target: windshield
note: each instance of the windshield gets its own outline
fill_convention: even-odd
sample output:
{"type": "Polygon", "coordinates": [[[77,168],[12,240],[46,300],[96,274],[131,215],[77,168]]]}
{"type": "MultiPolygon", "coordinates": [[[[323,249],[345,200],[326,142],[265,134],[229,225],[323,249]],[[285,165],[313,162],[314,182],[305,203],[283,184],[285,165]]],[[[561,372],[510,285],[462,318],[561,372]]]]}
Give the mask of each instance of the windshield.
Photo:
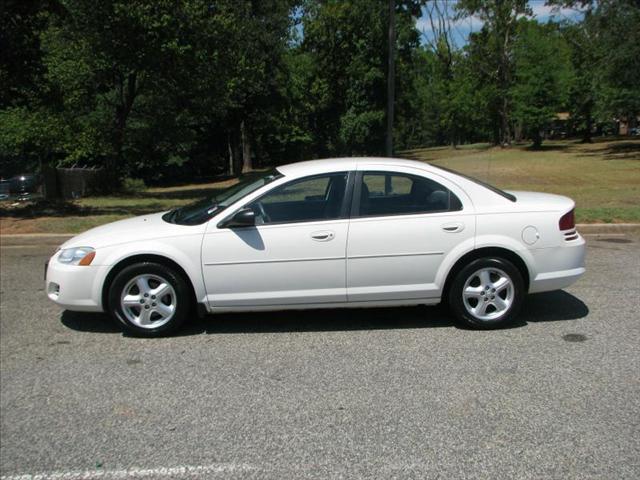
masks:
{"type": "Polygon", "coordinates": [[[431,164],[433,166],[440,169],[453,174],[457,175],[473,182],[484,187],[501,196],[513,202],[516,202],[516,197],[512,194],[504,191],[494,186],[476,178],[445,167],[439,165],[435,165],[431,164]]]}
{"type": "Polygon", "coordinates": [[[201,224],[207,221],[215,215],[242,198],[247,195],[275,180],[282,176],[277,170],[273,169],[271,171],[247,174],[240,177],[239,182],[225,189],[213,196],[205,198],[195,202],[173,210],[165,214],[163,218],[166,222],[182,225],[196,225],[201,224]]]}

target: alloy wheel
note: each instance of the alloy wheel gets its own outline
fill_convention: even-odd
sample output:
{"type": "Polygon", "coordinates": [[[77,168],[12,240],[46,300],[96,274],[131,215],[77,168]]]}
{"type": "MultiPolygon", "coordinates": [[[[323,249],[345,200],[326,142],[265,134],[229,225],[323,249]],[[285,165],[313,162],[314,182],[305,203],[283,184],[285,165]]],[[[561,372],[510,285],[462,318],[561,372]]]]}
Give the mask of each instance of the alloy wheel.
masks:
{"type": "Polygon", "coordinates": [[[142,274],[134,277],[126,284],[122,291],[120,305],[125,316],[131,323],[141,328],[154,329],[162,326],[169,322],[175,314],[177,303],[177,297],[173,286],[165,279],[158,275],[150,274],[142,274]]]}
{"type": "Polygon", "coordinates": [[[483,321],[487,321],[499,319],[507,313],[513,304],[515,293],[515,288],[512,280],[502,269],[485,267],[478,270],[469,276],[462,289],[462,294],[464,306],[468,313],[477,319],[483,321]]]}

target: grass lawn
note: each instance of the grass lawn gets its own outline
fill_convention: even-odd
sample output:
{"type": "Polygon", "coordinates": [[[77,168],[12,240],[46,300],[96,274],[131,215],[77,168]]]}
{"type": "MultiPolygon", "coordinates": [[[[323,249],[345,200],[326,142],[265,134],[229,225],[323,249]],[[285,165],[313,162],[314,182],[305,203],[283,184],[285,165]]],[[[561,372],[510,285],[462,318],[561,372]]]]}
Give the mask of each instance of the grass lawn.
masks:
{"type": "MultiPolygon", "coordinates": [[[[479,178],[504,189],[544,191],[570,196],[577,204],[577,221],[581,223],[640,222],[640,139],[603,140],[587,145],[571,141],[545,142],[541,150],[533,151],[523,145],[504,149],[486,144],[467,145],[456,149],[448,147],[429,148],[401,152],[398,156],[442,165],[479,178]]],[[[126,217],[170,209],[214,193],[231,184],[234,180],[222,182],[164,188],[150,188],[136,195],[83,198],[60,206],[27,204],[13,207],[6,202],[0,206],[0,230],[2,234],[21,233],[77,233],[92,227],[126,217]]]]}
{"type": "Polygon", "coordinates": [[[402,156],[444,166],[473,176],[504,189],[541,191],[569,196],[576,201],[576,218],[579,223],[605,223],[640,222],[640,139],[629,139],[582,144],[572,141],[545,142],[541,150],[533,151],[524,146],[518,146],[506,149],[486,145],[466,146],[460,149],[444,148],[421,149],[404,152],[402,156]]]}

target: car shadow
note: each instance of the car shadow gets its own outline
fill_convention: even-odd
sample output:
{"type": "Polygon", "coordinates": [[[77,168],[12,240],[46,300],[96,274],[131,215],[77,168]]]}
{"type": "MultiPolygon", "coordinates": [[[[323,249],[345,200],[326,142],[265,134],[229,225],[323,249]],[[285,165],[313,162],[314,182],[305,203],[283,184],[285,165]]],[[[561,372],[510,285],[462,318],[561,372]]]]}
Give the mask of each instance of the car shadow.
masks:
{"type": "Polygon", "coordinates": [[[64,310],[61,315],[60,320],[63,325],[69,329],[81,332],[98,333],[123,333],[119,327],[108,315],[103,313],[83,312],[77,312],[64,310]]]}
{"type": "MultiPolygon", "coordinates": [[[[200,318],[194,316],[175,336],[184,336],[203,334],[317,332],[400,329],[417,329],[451,327],[456,326],[451,317],[443,306],[416,306],[412,307],[324,309],[300,311],[296,310],[268,312],[230,313],[211,315],[200,318]]],[[[587,305],[580,299],[565,291],[556,291],[527,296],[518,320],[505,328],[520,328],[531,322],[549,322],[580,319],[587,316],[589,312],[587,305]]],[[[64,311],[61,317],[62,324],[75,331],[95,333],[121,333],[120,327],[105,314],[64,311]]]]}
{"type": "Polygon", "coordinates": [[[574,320],[586,317],[589,313],[589,308],[584,302],[575,296],[563,290],[532,294],[526,296],[522,309],[520,317],[524,322],[546,322],[568,320],[574,320]]]}

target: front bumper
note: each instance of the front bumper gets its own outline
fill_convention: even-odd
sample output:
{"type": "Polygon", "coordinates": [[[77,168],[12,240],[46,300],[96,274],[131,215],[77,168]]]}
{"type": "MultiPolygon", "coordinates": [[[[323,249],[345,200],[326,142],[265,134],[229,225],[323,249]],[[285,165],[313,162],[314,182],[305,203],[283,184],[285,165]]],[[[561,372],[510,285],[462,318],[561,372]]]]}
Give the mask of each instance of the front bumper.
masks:
{"type": "Polygon", "coordinates": [[[76,311],[98,312],[103,311],[101,285],[107,267],[99,266],[86,266],[66,265],[58,262],[54,255],[49,261],[46,269],[45,284],[45,290],[49,299],[67,310],[76,311]]]}

